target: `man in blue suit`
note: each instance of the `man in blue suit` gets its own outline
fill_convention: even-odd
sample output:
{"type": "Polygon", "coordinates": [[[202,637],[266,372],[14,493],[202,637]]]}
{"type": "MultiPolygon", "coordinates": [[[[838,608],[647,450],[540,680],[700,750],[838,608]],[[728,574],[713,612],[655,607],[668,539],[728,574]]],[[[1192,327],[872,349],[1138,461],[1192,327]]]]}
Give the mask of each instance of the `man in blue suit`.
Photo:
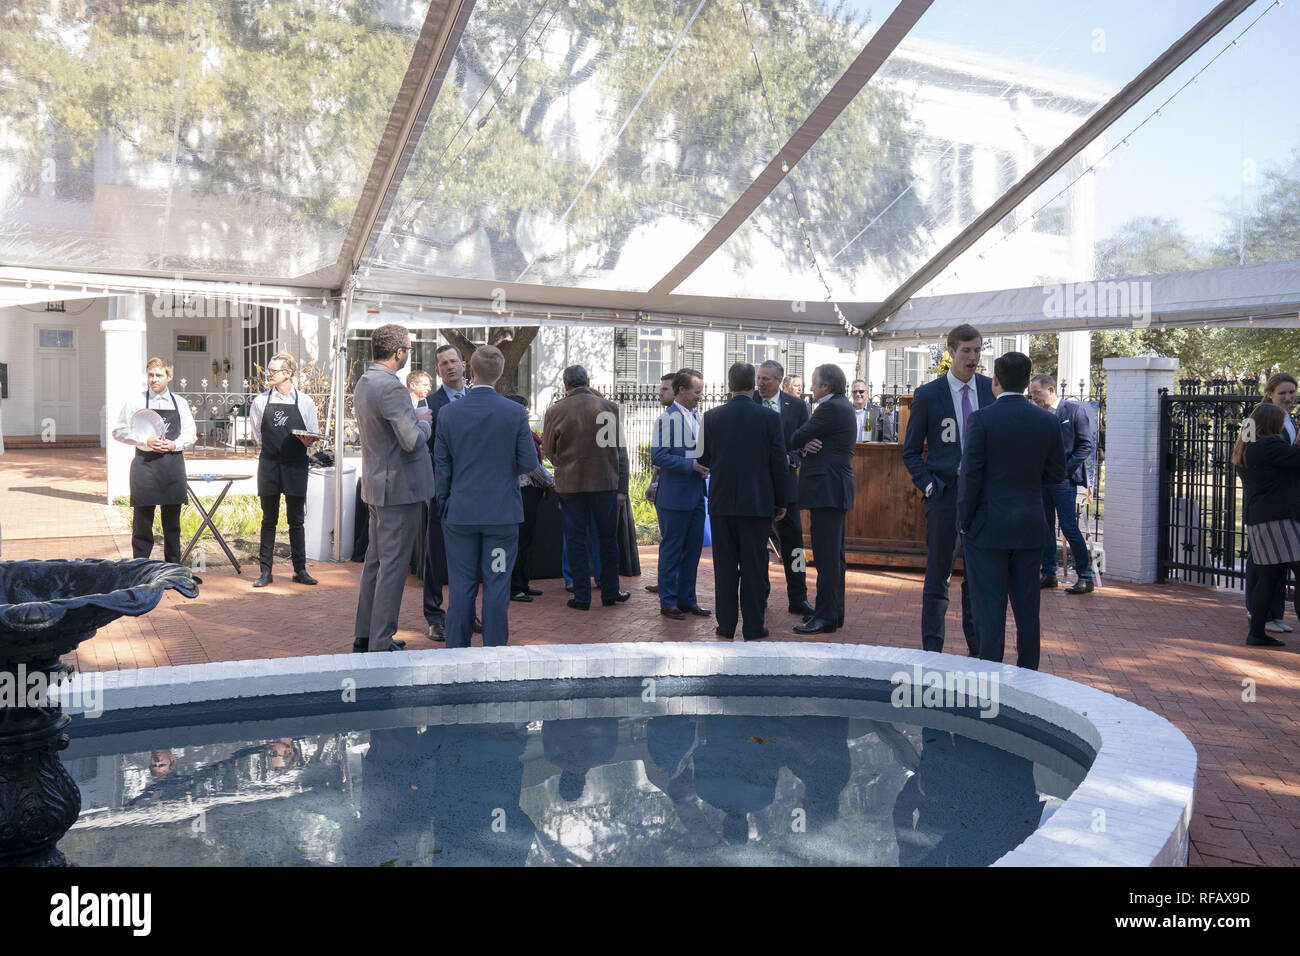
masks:
{"type": "Polygon", "coordinates": [[[698,406],[703,388],[703,377],[694,369],[681,369],[672,380],[673,402],[656,421],[651,442],[651,462],[659,471],[655,503],[661,534],[658,568],[658,590],[662,616],[681,621],[688,614],[707,616],[712,612],[699,606],[696,595],[696,577],[703,539],[705,512],[704,480],[709,471],[700,462],[701,444],[698,406]]]}
{"type": "MultiPolygon", "coordinates": [[[[927,557],[922,599],[921,627],[923,649],[942,653],[945,637],[945,619],[949,602],[949,585],[959,541],[957,520],[956,489],[967,420],[973,411],[991,405],[994,400],[990,379],[975,372],[980,360],[982,336],[975,327],[963,323],[949,332],[946,343],[953,362],[946,375],[915,389],[901,456],[918,490],[925,496],[927,557]]],[[[963,629],[970,657],[979,656],[979,643],[973,623],[968,578],[964,576],[961,588],[963,629]]]]}
{"type": "Polygon", "coordinates": [[[799,634],[833,633],[844,624],[846,567],[844,538],[845,520],[855,501],[853,455],[857,432],[853,407],[846,395],[847,382],[844,372],[837,365],[828,364],[816,367],[811,378],[812,396],[817,405],[808,422],[795,431],[790,441],[791,447],[803,449],[804,455],[799,477],[798,503],[810,514],[810,538],[817,569],[817,588],[813,615],[792,629],[799,634]]]}
{"type": "Polygon", "coordinates": [[[958,523],[963,534],[966,576],[969,580],[980,658],[1001,663],[1004,655],[1006,608],[1009,597],[1017,628],[1017,666],[1037,670],[1039,662],[1040,628],[1038,572],[1045,526],[1041,490],[1065,479],[1065,459],[1060,427],[1056,417],[1031,403],[1022,393],[1029,383],[1032,362],[1023,353],[1009,352],[995,361],[992,387],[997,399],[991,407],[972,413],[968,419],[957,493],[958,523]]]}
{"type": "Polygon", "coordinates": [[[1045,373],[1032,377],[1029,386],[1030,399],[1038,406],[1053,413],[1059,421],[1066,458],[1066,477],[1055,485],[1043,487],[1043,507],[1047,526],[1042,563],[1041,588],[1055,588],[1057,584],[1057,541],[1055,533],[1056,522],[1059,515],[1061,530],[1071,549],[1077,575],[1075,584],[1065,589],[1066,594],[1092,593],[1094,586],[1090,555],[1075,513],[1076,487],[1088,485],[1087,464],[1094,448],[1091,419],[1080,402],[1057,398],[1055,379],[1045,373]]]}
{"type": "Polygon", "coordinates": [[[702,422],[702,464],[710,469],[709,512],[713,551],[718,625],[715,634],[731,641],[742,618],[742,635],[747,641],[769,636],[764,625],[768,584],[766,544],[773,522],[785,516],[787,462],[779,415],[754,403],[755,371],[750,363],[736,362],[728,369],[729,402],[706,413],[702,422]]]}
{"type": "Polygon", "coordinates": [[[517,550],[518,527],[524,516],[518,476],[533,471],[539,464],[525,409],[495,392],[494,386],[504,370],[504,356],[495,346],[478,346],[470,360],[475,384],[462,399],[440,410],[435,450],[436,507],[440,515],[448,562],[449,586],[446,637],[447,647],[469,647],[479,580],[483,581],[482,625],[484,646],[501,646],[507,644],[510,581],[517,550]]]}

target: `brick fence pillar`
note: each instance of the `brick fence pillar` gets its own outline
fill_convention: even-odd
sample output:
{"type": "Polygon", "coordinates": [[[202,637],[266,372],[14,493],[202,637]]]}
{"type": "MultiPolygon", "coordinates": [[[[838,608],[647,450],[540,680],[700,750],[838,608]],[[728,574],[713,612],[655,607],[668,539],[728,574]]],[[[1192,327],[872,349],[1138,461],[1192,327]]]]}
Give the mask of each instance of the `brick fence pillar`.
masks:
{"type": "Polygon", "coordinates": [[[1174,389],[1179,362],[1176,358],[1136,357],[1103,359],[1106,387],[1105,508],[1103,525],[1107,578],[1136,583],[1150,583],[1156,580],[1158,557],[1160,388],[1174,389]]]}

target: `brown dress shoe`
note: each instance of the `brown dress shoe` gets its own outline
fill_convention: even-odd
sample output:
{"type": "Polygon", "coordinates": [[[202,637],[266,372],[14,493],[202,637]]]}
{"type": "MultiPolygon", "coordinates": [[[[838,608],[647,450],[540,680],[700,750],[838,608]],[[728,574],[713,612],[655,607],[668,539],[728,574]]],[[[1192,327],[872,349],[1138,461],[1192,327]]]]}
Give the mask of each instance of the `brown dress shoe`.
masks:
{"type": "Polygon", "coordinates": [[[677,607],[663,607],[661,610],[661,615],[674,620],[684,620],[687,614],[677,607]]]}

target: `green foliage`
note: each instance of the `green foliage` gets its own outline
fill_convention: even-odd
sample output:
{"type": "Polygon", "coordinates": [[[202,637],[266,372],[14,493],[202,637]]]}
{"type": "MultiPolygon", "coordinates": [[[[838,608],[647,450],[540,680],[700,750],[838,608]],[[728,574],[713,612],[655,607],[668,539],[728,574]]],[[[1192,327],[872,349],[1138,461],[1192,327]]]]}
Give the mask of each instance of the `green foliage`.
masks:
{"type": "MultiPolygon", "coordinates": [[[[256,542],[260,535],[262,516],[260,501],[256,495],[228,495],[214,517],[214,524],[231,543],[238,539],[256,542]]],[[[188,504],[181,510],[181,530],[182,546],[186,545],[202,523],[202,518],[194,507],[188,504]]],[[[129,522],[133,513],[126,498],[118,498],[113,501],[120,514],[129,522]]],[[[287,533],[287,509],[282,502],[276,533],[287,533]]],[[[205,535],[198,544],[208,543],[210,550],[220,550],[210,532],[205,531],[205,535]]],[[[162,533],[160,511],[156,510],[154,518],[154,534],[160,537],[162,533]]],[[[200,497],[205,509],[210,510],[216,497],[200,497]]]]}
{"type": "Polygon", "coordinates": [[[637,541],[641,544],[657,544],[660,539],[657,513],[654,505],[646,500],[645,495],[650,479],[650,473],[648,469],[644,473],[631,475],[629,482],[629,502],[631,506],[637,534],[637,541]]]}

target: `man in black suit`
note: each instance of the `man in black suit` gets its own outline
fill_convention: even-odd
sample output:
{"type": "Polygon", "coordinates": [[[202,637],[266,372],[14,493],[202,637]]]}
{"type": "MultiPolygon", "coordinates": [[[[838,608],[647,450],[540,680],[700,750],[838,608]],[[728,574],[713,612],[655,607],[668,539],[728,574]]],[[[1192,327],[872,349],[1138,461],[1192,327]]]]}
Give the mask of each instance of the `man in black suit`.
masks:
{"type": "Polygon", "coordinates": [[[1006,607],[1009,596],[1017,628],[1017,666],[1036,670],[1040,659],[1039,568],[1045,524],[1041,490],[1065,479],[1065,460],[1060,426],[1055,416],[1034,405],[1022,394],[1030,380],[1031,362],[1023,353],[1009,352],[995,361],[992,388],[998,398],[991,407],[972,413],[968,421],[957,494],[959,524],[964,537],[966,575],[971,582],[972,602],[981,659],[1002,662],[1004,652],[1006,607]]]}
{"type": "Polygon", "coordinates": [[[791,438],[791,446],[802,449],[805,455],[800,471],[798,500],[801,506],[809,511],[811,544],[818,571],[814,613],[803,625],[795,626],[794,631],[801,634],[833,633],[844,624],[845,586],[844,528],[846,513],[853,508],[855,492],[852,461],[856,435],[856,420],[853,407],[846,395],[846,375],[837,365],[827,364],[814,369],[811,381],[812,397],[817,406],[808,422],[797,430],[791,438]]]}
{"type": "Polygon", "coordinates": [[[709,516],[712,538],[718,636],[733,640],[737,621],[743,611],[742,635],[748,640],[768,636],[764,623],[767,588],[766,540],[774,519],[778,521],[785,515],[787,461],[779,415],[758,405],[751,397],[756,385],[753,365],[737,362],[727,372],[731,401],[704,414],[701,424],[703,448],[699,463],[709,469],[709,516]]]}
{"type": "MultiPolygon", "coordinates": [[[[445,632],[445,613],[442,606],[442,590],[449,580],[448,567],[441,521],[438,514],[436,498],[429,503],[425,543],[425,568],[423,578],[424,602],[424,614],[428,628],[428,636],[435,641],[443,641],[445,632]]],[[[443,407],[466,396],[468,387],[464,379],[465,364],[456,348],[450,345],[442,345],[435,352],[437,372],[442,384],[424,399],[434,416],[431,432],[427,445],[432,463],[436,438],[438,413],[443,407]]]]}
{"type": "MultiPolygon", "coordinates": [[[[976,373],[982,346],[982,335],[972,326],[963,323],[949,332],[946,343],[953,362],[946,375],[915,389],[902,451],[903,460],[916,486],[925,497],[927,554],[921,614],[922,648],[942,653],[945,636],[945,621],[949,600],[949,584],[959,543],[957,520],[956,487],[967,418],[975,410],[992,404],[994,400],[990,378],[976,373]]],[[[970,657],[979,656],[979,643],[972,618],[968,578],[962,577],[962,625],[970,657]]]]}
{"type": "Polygon", "coordinates": [[[787,473],[785,516],[775,522],[773,540],[779,547],[785,573],[789,612],[807,617],[815,611],[807,601],[806,573],[804,567],[802,525],[797,500],[800,453],[792,450],[790,442],[796,430],[808,421],[810,414],[807,403],[781,390],[785,370],[778,362],[770,360],[762,363],[757,370],[757,387],[753,399],[764,407],[779,412],[789,465],[787,473]]]}

